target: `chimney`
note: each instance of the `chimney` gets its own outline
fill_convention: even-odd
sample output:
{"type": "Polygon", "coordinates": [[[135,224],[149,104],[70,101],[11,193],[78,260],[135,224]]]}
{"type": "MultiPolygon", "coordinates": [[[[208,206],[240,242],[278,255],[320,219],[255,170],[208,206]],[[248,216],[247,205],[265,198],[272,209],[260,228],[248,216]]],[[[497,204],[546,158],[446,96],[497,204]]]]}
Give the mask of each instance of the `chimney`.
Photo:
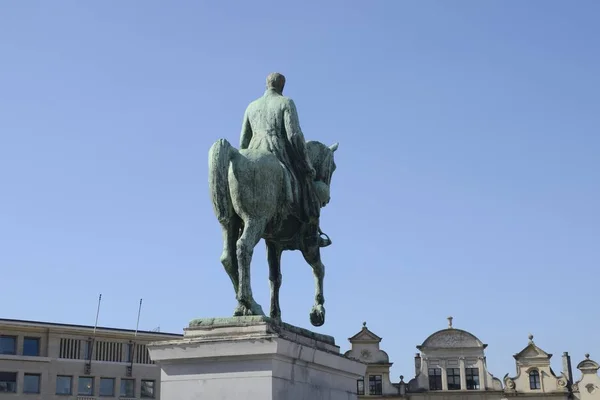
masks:
{"type": "Polygon", "coordinates": [[[419,375],[419,374],[421,370],[421,357],[419,353],[416,353],[415,358],[415,376],[419,375]]]}
{"type": "Polygon", "coordinates": [[[568,352],[564,352],[562,356],[562,371],[567,377],[568,383],[570,386],[573,382],[573,376],[572,371],[571,360],[569,355],[568,352]]]}

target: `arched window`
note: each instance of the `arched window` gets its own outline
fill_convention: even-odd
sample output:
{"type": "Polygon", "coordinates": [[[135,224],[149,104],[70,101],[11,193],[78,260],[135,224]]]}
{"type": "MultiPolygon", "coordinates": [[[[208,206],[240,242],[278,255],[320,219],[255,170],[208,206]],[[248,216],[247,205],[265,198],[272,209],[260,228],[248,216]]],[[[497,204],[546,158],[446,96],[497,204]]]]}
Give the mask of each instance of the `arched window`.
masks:
{"type": "Polygon", "coordinates": [[[536,390],[541,388],[540,377],[540,373],[536,370],[532,370],[529,374],[530,389],[532,390],[536,390]]]}

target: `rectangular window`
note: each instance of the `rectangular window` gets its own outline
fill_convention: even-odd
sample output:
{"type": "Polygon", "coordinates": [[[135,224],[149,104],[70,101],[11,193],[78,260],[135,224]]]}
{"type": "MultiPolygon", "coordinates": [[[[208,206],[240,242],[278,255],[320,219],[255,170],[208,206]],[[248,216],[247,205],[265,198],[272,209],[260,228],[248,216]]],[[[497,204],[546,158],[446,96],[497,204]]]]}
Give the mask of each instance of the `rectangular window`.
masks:
{"type": "Polygon", "coordinates": [[[39,356],[40,354],[39,349],[40,351],[40,340],[39,338],[31,337],[26,337],[24,338],[23,347],[23,355],[28,356],[39,356]]]}
{"type": "Polygon", "coordinates": [[[141,398],[155,398],[155,381],[153,380],[142,380],[141,383],[141,398]]]}
{"type": "Polygon", "coordinates": [[[72,391],[72,377],[70,376],[57,376],[56,381],[56,394],[61,395],[71,395],[72,391]]]}
{"type": "Polygon", "coordinates": [[[362,378],[357,380],[357,394],[359,395],[363,395],[365,394],[364,379],[365,378],[362,378]]]}
{"type": "Polygon", "coordinates": [[[428,369],[429,381],[429,389],[432,390],[442,390],[442,383],[441,368],[430,368],[428,369]]]}
{"type": "Polygon", "coordinates": [[[92,396],[94,391],[93,384],[93,378],[91,377],[79,377],[78,380],[78,395],[91,396],[92,396]]]}
{"type": "Polygon", "coordinates": [[[479,390],[480,388],[479,373],[479,369],[477,368],[466,368],[465,373],[466,371],[466,380],[467,390],[479,390]]]}
{"type": "Polygon", "coordinates": [[[15,372],[0,372],[0,393],[5,392],[12,393],[16,393],[16,389],[17,373],[15,372]]]}
{"type": "Polygon", "coordinates": [[[381,395],[382,393],[382,376],[380,375],[370,375],[369,378],[369,394],[372,395],[381,395]]]}
{"type": "Polygon", "coordinates": [[[448,368],[447,371],[447,382],[448,390],[460,390],[461,388],[460,377],[460,369],[458,368],[448,368]]]}
{"type": "Polygon", "coordinates": [[[16,337],[14,336],[0,336],[0,354],[7,355],[15,355],[16,353],[16,337]]]}
{"type": "Polygon", "coordinates": [[[115,384],[115,379],[113,378],[101,378],[100,381],[100,391],[99,395],[102,396],[113,397],[115,393],[114,394],[115,384]]]}
{"type": "Polygon", "coordinates": [[[120,396],[120,397],[124,397],[131,398],[135,397],[135,380],[133,379],[121,379],[120,396]]]}
{"type": "Polygon", "coordinates": [[[40,386],[41,376],[38,374],[24,374],[23,393],[31,393],[35,394],[40,393],[40,386]]]}

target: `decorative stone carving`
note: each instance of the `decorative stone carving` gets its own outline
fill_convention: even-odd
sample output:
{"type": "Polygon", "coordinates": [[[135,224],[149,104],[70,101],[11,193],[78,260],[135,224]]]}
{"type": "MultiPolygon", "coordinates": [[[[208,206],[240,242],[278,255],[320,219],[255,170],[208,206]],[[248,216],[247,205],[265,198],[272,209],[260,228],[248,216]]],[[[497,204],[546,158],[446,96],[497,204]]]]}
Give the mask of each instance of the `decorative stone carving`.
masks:
{"type": "Polygon", "coordinates": [[[360,358],[363,360],[368,361],[371,357],[371,352],[367,349],[363,349],[360,354],[360,358]]]}
{"type": "Polygon", "coordinates": [[[477,347],[481,348],[484,347],[481,341],[479,341],[476,337],[469,333],[455,328],[451,328],[436,333],[431,336],[423,343],[422,347],[456,348],[471,347],[477,347]]]}
{"type": "Polygon", "coordinates": [[[567,380],[564,378],[559,378],[557,381],[557,385],[561,388],[565,388],[567,385],[567,380]]]}
{"type": "Polygon", "coordinates": [[[596,390],[596,389],[595,385],[594,385],[590,383],[585,386],[587,391],[589,392],[587,393],[593,394],[596,390]]]}
{"type": "Polygon", "coordinates": [[[514,380],[510,378],[506,378],[505,381],[506,388],[510,390],[514,390],[515,388],[515,384],[514,380]]]}

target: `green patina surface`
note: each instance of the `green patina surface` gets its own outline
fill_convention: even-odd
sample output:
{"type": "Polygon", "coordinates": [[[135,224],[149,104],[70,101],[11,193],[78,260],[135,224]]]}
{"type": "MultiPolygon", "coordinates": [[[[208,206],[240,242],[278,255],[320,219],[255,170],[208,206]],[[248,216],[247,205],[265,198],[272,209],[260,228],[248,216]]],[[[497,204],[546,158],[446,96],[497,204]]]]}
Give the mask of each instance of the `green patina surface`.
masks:
{"type": "Polygon", "coordinates": [[[257,325],[266,323],[276,331],[281,329],[328,344],[335,345],[335,340],[332,336],[316,333],[309,330],[278,321],[266,316],[257,315],[259,316],[224,317],[220,318],[200,318],[192,320],[189,324],[189,328],[207,328],[230,327],[239,327],[257,325]]]}
{"type": "Polygon", "coordinates": [[[210,147],[208,175],[209,191],[214,211],[223,231],[223,251],[220,260],[233,285],[233,293],[238,303],[233,316],[264,316],[263,308],[254,300],[251,288],[250,272],[254,247],[263,238],[267,247],[269,274],[271,278],[271,302],[268,315],[275,319],[281,319],[279,296],[281,284],[281,255],[284,250],[300,250],[312,269],[315,281],[315,301],[309,315],[312,326],[321,326],[325,323],[324,268],[319,249],[332,243],[319,226],[320,209],[330,202],[330,183],[336,167],[334,153],[339,145],[327,146],[317,141],[306,141],[300,125],[297,110],[293,99],[282,95],[286,78],[277,72],[267,76],[265,93],[248,105],[243,119],[239,150],[224,139],[219,139],[210,147]]]}

